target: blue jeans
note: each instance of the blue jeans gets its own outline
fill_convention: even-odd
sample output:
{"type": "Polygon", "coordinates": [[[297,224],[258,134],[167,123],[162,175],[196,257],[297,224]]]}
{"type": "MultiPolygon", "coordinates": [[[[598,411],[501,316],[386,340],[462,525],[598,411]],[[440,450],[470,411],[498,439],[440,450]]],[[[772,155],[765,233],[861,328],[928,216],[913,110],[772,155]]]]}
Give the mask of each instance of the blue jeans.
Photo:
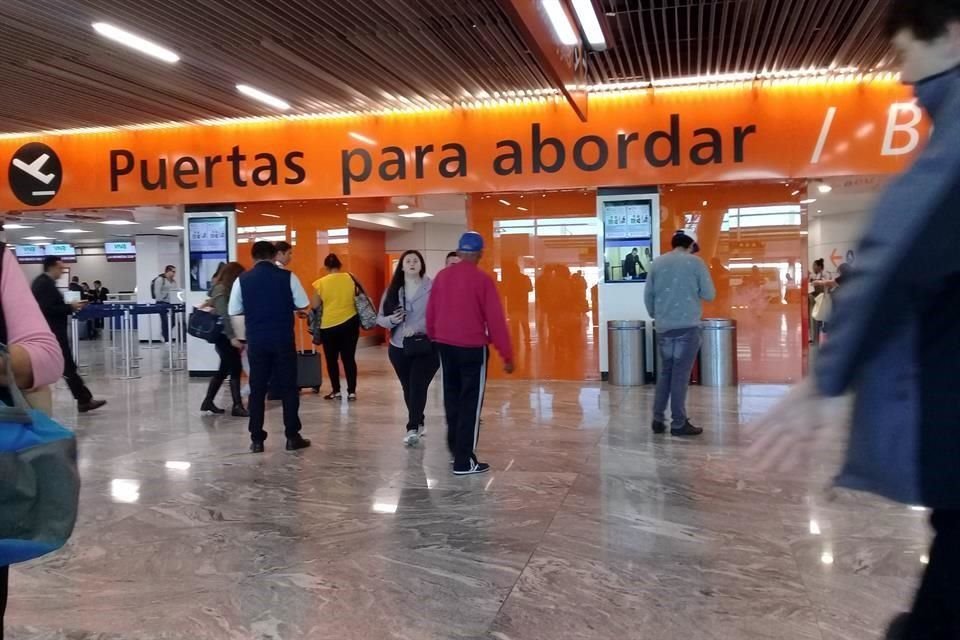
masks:
{"type": "Polygon", "coordinates": [[[656,421],[665,422],[665,412],[669,401],[671,405],[671,427],[676,428],[683,427],[687,420],[685,405],[686,397],[693,366],[699,351],[702,339],[702,330],[698,327],[663,332],[657,334],[657,344],[661,360],[661,367],[658,374],[653,413],[656,421]]]}

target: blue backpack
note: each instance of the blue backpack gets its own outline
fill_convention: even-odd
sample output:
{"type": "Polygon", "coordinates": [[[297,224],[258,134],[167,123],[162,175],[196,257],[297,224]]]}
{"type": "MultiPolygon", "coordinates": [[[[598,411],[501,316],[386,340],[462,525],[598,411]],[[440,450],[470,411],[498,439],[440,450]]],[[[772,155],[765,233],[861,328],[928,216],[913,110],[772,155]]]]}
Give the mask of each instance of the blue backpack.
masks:
{"type": "MultiPolygon", "coordinates": [[[[77,464],[76,440],[73,433],[40,412],[30,408],[20,390],[12,384],[8,390],[11,406],[0,402],[0,567],[33,559],[61,548],[72,533],[77,516],[80,482],[77,464]]],[[[12,368],[6,347],[0,344],[0,355],[6,363],[6,380],[13,380],[12,368]]]]}

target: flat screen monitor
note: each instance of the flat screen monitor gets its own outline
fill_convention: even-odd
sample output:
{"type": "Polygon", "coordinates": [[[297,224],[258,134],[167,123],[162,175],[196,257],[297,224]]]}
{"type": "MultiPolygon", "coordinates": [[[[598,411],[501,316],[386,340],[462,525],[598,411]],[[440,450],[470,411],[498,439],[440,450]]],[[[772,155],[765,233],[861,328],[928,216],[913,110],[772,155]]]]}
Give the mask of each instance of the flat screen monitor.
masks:
{"type": "Polygon", "coordinates": [[[65,263],[77,263],[76,250],[72,245],[66,244],[50,244],[45,247],[45,256],[55,256],[65,263]]]}
{"type": "Polygon", "coordinates": [[[17,260],[20,264],[33,264],[42,263],[46,254],[43,246],[29,245],[16,245],[15,249],[15,253],[17,260]]]}
{"type": "Polygon", "coordinates": [[[136,247],[134,243],[130,242],[108,242],[104,244],[106,259],[109,262],[135,262],[136,258],[136,247]]]}
{"type": "Polygon", "coordinates": [[[604,281],[608,283],[637,282],[645,282],[653,256],[653,203],[650,199],[639,197],[635,199],[621,199],[601,201],[603,228],[604,281]]]}
{"type": "Polygon", "coordinates": [[[211,286],[211,280],[220,264],[228,261],[229,250],[228,243],[228,220],[224,217],[197,217],[188,219],[188,246],[190,269],[190,291],[207,292],[211,286]]]}

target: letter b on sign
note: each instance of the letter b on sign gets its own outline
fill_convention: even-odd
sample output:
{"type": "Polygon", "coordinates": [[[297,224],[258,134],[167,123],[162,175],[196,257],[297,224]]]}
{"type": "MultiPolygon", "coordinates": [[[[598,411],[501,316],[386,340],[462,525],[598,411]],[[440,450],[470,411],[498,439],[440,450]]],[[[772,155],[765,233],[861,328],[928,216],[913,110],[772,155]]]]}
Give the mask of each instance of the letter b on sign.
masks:
{"type": "Polygon", "coordinates": [[[922,119],[922,113],[919,107],[913,103],[893,103],[889,109],[881,154],[885,156],[909,154],[916,149],[920,141],[920,135],[917,127],[922,119]],[[909,118],[902,122],[904,113],[909,114],[909,118]]]}

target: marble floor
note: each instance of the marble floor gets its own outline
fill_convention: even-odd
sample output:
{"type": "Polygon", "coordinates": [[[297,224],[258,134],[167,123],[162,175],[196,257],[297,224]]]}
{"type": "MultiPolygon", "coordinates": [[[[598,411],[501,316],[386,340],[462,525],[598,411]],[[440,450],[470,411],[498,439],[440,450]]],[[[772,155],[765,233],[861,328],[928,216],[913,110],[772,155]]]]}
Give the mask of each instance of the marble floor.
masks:
{"type": "Polygon", "coordinates": [[[137,639],[540,640],[867,640],[878,638],[887,619],[908,604],[930,540],[923,512],[862,496],[826,492],[842,442],[823,442],[815,471],[792,477],[763,477],[752,472],[744,460],[742,424],[772,404],[785,390],[777,386],[749,386],[723,391],[695,387],[690,400],[692,419],[707,429],[699,441],[652,435],[647,428],[651,389],[621,390],[594,383],[494,382],[489,389],[478,453],[494,467],[488,475],[457,479],[450,472],[437,386],[431,391],[425,442],[416,449],[404,449],[400,392],[380,347],[361,352],[360,403],[347,406],[304,395],[302,415],[313,449],[285,453],[276,406],[267,418],[274,435],[264,456],[248,455],[245,420],[199,416],[205,382],[161,371],[163,352],[143,350],[142,379],[119,382],[101,352],[84,350],[90,387],[111,403],[99,414],[77,416],[65,388],[57,388],[57,415],[78,432],[83,479],[81,518],[67,549],[14,571],[8,617],[8,640],[132,640],[137,639]]]}

